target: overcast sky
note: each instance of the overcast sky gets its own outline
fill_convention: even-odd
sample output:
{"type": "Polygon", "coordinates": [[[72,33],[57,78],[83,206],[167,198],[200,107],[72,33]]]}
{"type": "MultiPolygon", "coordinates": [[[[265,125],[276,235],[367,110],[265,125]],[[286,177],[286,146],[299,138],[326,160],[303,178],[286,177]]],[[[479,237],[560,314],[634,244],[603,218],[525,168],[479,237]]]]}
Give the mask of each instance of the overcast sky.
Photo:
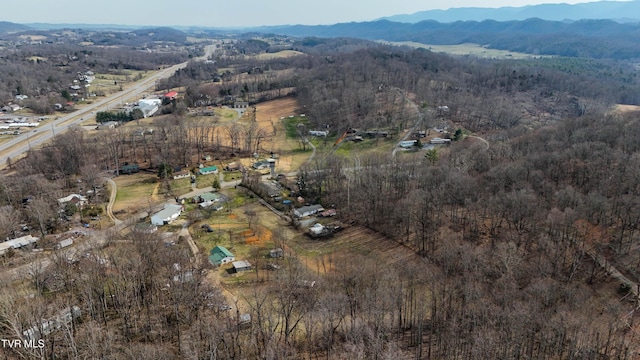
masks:
{"type": "Polygon", "coordinates": [[[152,0],[97,0],[8,0],[3,2],[0,20],[21,23],[68,23],[142,25],[186,25],[214,27],[231,27],[302,24],[309,25],[371,20],[386,16],[401,14],[409,14],[426,10],[462,7],[484,7],[521,6],[545,3],[579,3],[590,2],[583,0],[487,0],[483,1],[465,0],[152,0]]]}

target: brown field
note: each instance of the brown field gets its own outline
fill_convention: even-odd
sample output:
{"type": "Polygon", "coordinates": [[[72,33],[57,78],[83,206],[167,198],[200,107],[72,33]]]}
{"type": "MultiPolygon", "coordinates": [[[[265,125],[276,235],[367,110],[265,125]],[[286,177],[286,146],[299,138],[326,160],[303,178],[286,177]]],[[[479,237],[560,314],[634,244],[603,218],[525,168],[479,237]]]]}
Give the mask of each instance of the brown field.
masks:
{"type": "Polygon", "coordinates": [[[32,41],[39,41],[46,40],[47,38],[46,36],[40,35],[26,34],[24,34],[17,37],[24,40],[29,39],[32,41]]]}
{"type": "Polygon", "coordinates": [[[288,172],[297,170],[304,161],[309,157],[310,153],[297,153],[293,152],[299,147],[297,140],[286,139],[286,131],[284,125],[280,119],[292,115],[297,115],[299,111],[296,99],[291,97],[274,100],[256,105],[256,120],[259,126],[268,134],[272,134],[275,129],[277,135],[267,140],[267,144],[262,147],[267,151],[273,151],[279,155],[276,172],[288,172]]]}
{"type": "Polygon", "coordinates": [[[298,51],[292,50],[284,50],[274,53],[265,53],[254,56],[252,57],[262,60],[266,60],[278,58],[292,57],[293,56],[303,55],[304,53],[298,51]]]}
{"type": "Polygon", "coordinates": [[[632,105],[630,105],[616,104],[613,109],[614,112],[622,113],[635,112],[640,111],[640,106],[632,105]]]}

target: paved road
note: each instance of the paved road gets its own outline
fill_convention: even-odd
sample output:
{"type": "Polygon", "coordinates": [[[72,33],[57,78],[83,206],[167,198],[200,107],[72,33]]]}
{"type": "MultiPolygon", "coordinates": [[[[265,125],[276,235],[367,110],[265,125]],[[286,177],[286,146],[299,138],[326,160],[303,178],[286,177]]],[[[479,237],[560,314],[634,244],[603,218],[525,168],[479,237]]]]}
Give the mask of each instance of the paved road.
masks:
{"type": "MultiPolygon", "coordinates": [[[[34,129],[29,128],[29,131],[0,144],[0,168],[5,168],[8,157],[14,160],[19,158],[24,154],[32,147],[36,147],[51,140],[56,134],[60,134],[64,132],[69,128],[76,125],[93,116],[93,112],[106,111],[116,106],[120,106],[122,102],[133,98],[137,98],[139,94],[145,93],[151,87],[155,85],[156,81],[170,77],[178,70],[187,66],[188,62],[184,62],[163,69],[152,75],[133,84],[122,91],[113,94],[103,99],[87,105],[72,113],[52,121],[41,127],[34,129]]],[[[205,55],[194,60],[205,60],[215,53],[215,44],[205,46],[205,55]]]]}

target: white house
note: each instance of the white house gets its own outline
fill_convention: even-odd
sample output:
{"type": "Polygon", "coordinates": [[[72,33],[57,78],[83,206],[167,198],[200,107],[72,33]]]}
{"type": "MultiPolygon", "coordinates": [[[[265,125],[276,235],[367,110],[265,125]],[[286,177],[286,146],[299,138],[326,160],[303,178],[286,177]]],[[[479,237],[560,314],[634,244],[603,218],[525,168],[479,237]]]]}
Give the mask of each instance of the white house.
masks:
{"type": "Polygon", "coordinates": [[[186,170],[185,171],[181,171],[173,174],[173,179],[176,179],[189,178],[191,175],[190,171],[186,170]]]}
{"type": "Polygon", "coordinates": [[[400,147],[405,148],[409,148],[413,147],[416,143],[418,141],[414,140],[408,140],[404,141],[401,141],[399,144],[400,147]]]}
{"type": "Polygon", "coordinates": [[[0,255],[5,254],[10,248],[14,249],[18,249],[29,245],[35,243],[40,239],[29,235],[27,235],[22,237],[3,242],[0,243],[0,255]]]}
{"type": "Polygon", "coordinates": [[[326,131],[320,131],[310,130],[309,133],[309,135],[317,137],[324,137],[328,136],[328,132],[326,131]]]}
{"type": "Polygon", "coordinates": [[[151,216],[151,224],[158,226],[161,226],[169,223],[178,218],[181,213],[183,208],[182,205],[172,204],[165,204],[164,209],[158,212],[151,216]]]}
{"type": "Polygon", "coordinates": [[[431,145],[432,144],[440,144],[451,143],[451,139],[448,139],[438,138],[437,137],[430,140],[431,145]]]}
{"type": "Polygon", "coordinates": [[[71,194],[67,196],[62,198],[58,198],[58,203],[63,206],[70,202],[71,203],[75,205],[82,206],[86,205],[87,201],[87,198],[81,195],[77,194],[71,194]]]}
{"type": "Polygon", "coordinates": [[[145,118],[149,117],[153,115],[158,111],[160,106],[163,102],[159,99],[143,99],[138,101],[138,105],[137,107],[142,111],[143,115],[145,118]]]}

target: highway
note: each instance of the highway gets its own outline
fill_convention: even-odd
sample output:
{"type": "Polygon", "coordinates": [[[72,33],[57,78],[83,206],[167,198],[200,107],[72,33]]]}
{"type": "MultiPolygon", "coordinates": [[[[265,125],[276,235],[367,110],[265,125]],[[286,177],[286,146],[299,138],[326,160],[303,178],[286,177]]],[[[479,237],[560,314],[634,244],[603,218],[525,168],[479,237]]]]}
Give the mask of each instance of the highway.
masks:
{"type": "Polygon", "coordinates": [[[64,132],[70,127],[77,125],[93,115],[95,112],[106,111],[111,107],[118,106],[125,100],[135,98],[140,94],[146,92],[150,87],[154,86],[157,80],[169,77],[179,69],[186,67],[187,61],[161,70],[154,74],[148,77],[143,79],[122,91],[113,94],[96,102],[84,106],[80,109],[57,119],[48,121],[46,125],[38,127],[34,130],[30,129],[26,132],[10,140],[0,144],[0,167],[5,167],[8,158],[15,160],[28,151],[30,147],[36,147],[52,139],[55,134],[60,134],[64,132]]]}
{"type": "MultiPolygon", "coordinates": [[[[184,68],[188,62],[184,62],[163,69],[129,86],[122,91],[113,94],[87,105],[83,105],[79,110],[54,120],[50,120],[35,129],[31,128],[26,132],[0,144],[0,168],[5,168],[8,157],[13,161],[18,159],[32,147],[36,147],[51,140],[56,134],[60,134],[64,132],[70,127],[77,125],[91,117],[97,112],[109,110],[122,105],[122,103],[131,99],[136,99],[150,88],[155,86],[156,81],[169,77],[174,74],[177,70],[184,68]]],[[[205,55],[195,60],[206,60],[212,55],[215,50],[215,45],[205,46],[205,55]]]]}

